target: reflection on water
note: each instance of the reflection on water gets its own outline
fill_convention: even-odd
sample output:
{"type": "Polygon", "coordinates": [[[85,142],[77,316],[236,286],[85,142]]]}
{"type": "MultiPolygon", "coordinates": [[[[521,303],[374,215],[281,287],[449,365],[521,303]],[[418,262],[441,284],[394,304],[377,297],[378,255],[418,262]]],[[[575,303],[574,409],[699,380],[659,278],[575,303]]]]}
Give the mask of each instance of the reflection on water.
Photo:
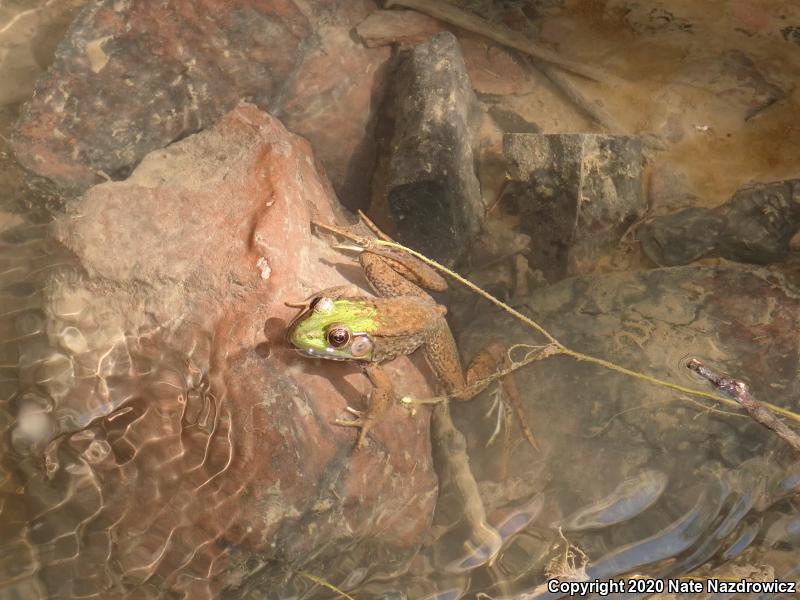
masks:
{"type": "MultiPolygon", "coordinates": [[[[28,176],[4,152],[0,167],[0,530],[0,598],[163,597],[167,587],[188,597],[323,598],[337,595],[300,577],[289,578],[279,565],[242,553],[235,542],[245,534],[227,530],[225,518],[210,514],[241,491],[218,487],[217,477],[228,468],[239,431],[232,431],[221,392],[208,381],[212,336],[190,323],[168,328],[154,322],[149,328],[129,330],[124,315],[96,302],[73,258],[48,237],[48,224],[63,200],[41,181],[28,176]],[[249,577],[230,578],[238,587],[223,593],[224,582],[208,583],[231,565],[249,577]]],[[[634,574],[655,577],[702,576],[799,578],[800,508],[791,498],[800,483],[800,465],[775,444],[768,455],[741,460],[734,469],[717,460],[692,473],[669,474],[654,468],[611,481],[593,497],[576,498],[558,483],[565,461],[546,466],[540,489],[513,488],[511,480],[483,484],[482,491],[493,498],[489,519],[502,541],[502,548],[464,548],[447,541],[458,536],[459,517],[438,506],[429,542],[404,568],[375,575],[345,552],[325,575],[357,598],[452,600],[463,597],[510,598],[558,597],[543,587],[547,576],[603,578],[634,574]]],[[[493,449],[476,459],[476,472],[494,471],[493,449]]],[[[719,446],[748,444],[731,428],[719,446]]],[[[556,433],[544,442],[565,453],[556,433]]],[[[674,363],[674,378],[689,377],[674,363]]],[[[4,128],[14,112],[5,107],[4,128]]]]}
{"type": "MultiPolygon", "coordinates": [[[[120,586],[122,573],[128,583],[146,581],[169,531],[179,537],[180,512],[191,489],[180,492],[196,472],[205,470],[203,451],[216,425],[216,406],[197,364],[207,364],[209,341],[203,335],[181,340],[164,338],[155,326],[152,331],[124,332],[113,319],[93,311],[92,298],[77,292],[70,284],[80,277],[68,256],[47,237],[47,227],[38,214],[7,202],[5,217],[13,224],[0,233],[0,304],[2,339],[2,429],[4,444],[2,459],[2,558],[0,572],[5,590],[22,598],[91,596],[120,586]]],[[[185,544],[186,556],[174,558],[177,565],[197,550],[192,543],[185,544]]]]}

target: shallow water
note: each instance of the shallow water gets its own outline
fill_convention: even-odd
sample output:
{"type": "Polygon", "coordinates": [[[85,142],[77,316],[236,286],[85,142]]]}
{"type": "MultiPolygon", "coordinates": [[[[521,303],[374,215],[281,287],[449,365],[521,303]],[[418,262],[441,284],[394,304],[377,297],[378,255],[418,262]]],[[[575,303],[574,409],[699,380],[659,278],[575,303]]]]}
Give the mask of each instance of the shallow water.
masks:
{"type": "MultiPolygon", "coordinates": [[[[69,198],[16,164],[3,137],[0,169],[0,598],[147,597],[189,597],[206,582],[197,572],[212,573],[221,555],[248,575],[217,597],[246,598],[332,598],[338,595],[304,577],[288,577],[283,567],[243,553],[234,541],[240,532],[222,532],[217,523],[199,525],[193,517],[210,509],[195,498],[199,488],[212,489],[222,511],[233,511],[242,491],[214,487],[233,459],[237,436],[246,434],[231,428],[228,407],[210,379],[212,334],[193,322],[130,329],[122,306],[117,313],[99,305],[81,284],[86,279],[71,255],[48,236],[48,225],[69,198]]],[[[555,422],[542,428],[541,442],[553,450],[535,459],[519,450],[501,466],[497,444],[472,456],[485,495],[492,498],[489,521],[503,541],[501,550],[461,547],[462,533],[445,492],[432,525],[429,543],[411,560],[370,571],[359,559],[372,551],[343,547],[338,563],[315,565],[318,575],[358,598],[423,599],[559,597],[542,588],[548,576],[677,578],[685,575],[800,580],[800,510],[791,495],[800,477],[800,461],[775,439],[763,445],[760,433],[744,439],[734,425],[715,428],[715,449],[696,441],[696,463],[668,471],[657,466],[631,475],[593,470],[603,454],[625,457],[626,452],[665,452],[672,424],[665,419],[643,448],[603,434],[609,423],[629,433],[638,428],[633,389],[616,379],[604,383],[626,398],[617,407],[594,408],[594,432],[574,423],[581,436],[595,438],[592,457],[571,456],[555,422]]],[[[664,154],[649,177],[652,187],[678,172],[680,198],[665,193],[655,198],[655,213],[686,205],[717,205],[750,177],[766,180],[797,174],[796,91],[757,120],[741,121],[741,105],[696,87],[704,64],[684,62],[680,30],[657,39],[617,39],[613,19],[623,19],[622,7],[600,15],[594,2],[546,21],[542,37],[570,34],[575,55],[605,54],[635,86],[607,100],[629,123],[681,130],[683,137],[664,154]],[[678,119],[670,104],[677,95],[694,110],[678,119]],[[639,52],[649,57],[638,62],[626,56],[639,52]],[[628,111],[637,93],[645,101],[628,111]]],[[[8,5],[0,16],[0,37],[8,48],[3,69],[44,67],[78,2],[48,2],[8,5]],[[13,27],[39,6],[52,10],[47,27],[13,27]]],[[[34,84],[29,72],[4,84],[0,123],[4,137],[34,84]]],[[[676,0],[672,9],[700,23],[724,17],[757,20],[742,1],[698,15],[699,8],[676,0]]],[[[675,357],[665,355],[659,370],[683,385],[701,386],[675,357]]],[[[588,127],[580,116],[554,115],[542,124],[546,130],[579,130],[588,127]]],[[[769,60],[771,76],[790,81],[798,60],[794,55],[784,67],[769,60]]],[[[573,375],[584,384],[583,400],[591,407],[592,380],[576,366],[573,375]]],[[[642,260],[623,256],[617,266],[636,268],[642,260]]],[[[770,55],[757,35],[748,50],[770,55]]],[[[786,2],[787,22],[800,16],[800,10],[786,2]]],[[[487,437],[484,421],[475,437],[487,437]]]]}

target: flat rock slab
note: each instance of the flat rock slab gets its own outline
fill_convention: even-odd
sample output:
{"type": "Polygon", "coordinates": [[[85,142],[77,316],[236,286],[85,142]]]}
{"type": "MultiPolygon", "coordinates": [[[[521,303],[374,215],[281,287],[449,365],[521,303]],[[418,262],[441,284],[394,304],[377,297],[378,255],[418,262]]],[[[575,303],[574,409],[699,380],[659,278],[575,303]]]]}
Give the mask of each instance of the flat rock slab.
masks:
{"type": "MultiPolygon", "coordinates": [[[[217,126],[146,156],[128,180],[93,186],[54,227],[54,234],[77,258],[83,276],[68,268],[54,275],[48,287],[47,324],[53,348],[30,348],[20,369],[30,362],[30,389],[54,421],[58,436],[44,449],[44,468],[31,469],[25,486],[39,525],[30,541],[40,556],[39,579],[52,595],[146,593],[148,585],[197,598],[219,597],[220,589],[250,585],[255,571],[262,589],[282,590],[288,598],[312,585],[302,578],[286,579],[288,565],[325,565],[326,576],[337,583],[348,574],[353,559],[363,568],[388,568],[412,554],[431,518],[437,489],[431,465],[427,409],[413,417],[397,405],[375,427],[365,451],[353,452],[356,431],[332,423],[348,416],[347,405],[363,407],[371,386],[356,366],[302,358],[282,341],[287,323],[298,312],[283,302],[301,300],[318,289],[362,281],[351,263],[310,233],[310,219],[343,225],[346,221],[308,144],[252,105],[242,105],[223,117],[217,126]],[[54,555],[48,550],[62,534],[78,536],[81,552],[54,555]]],[[[431,396],[422,376],[405,358],[389,365],[397,389],[416,397],[431,396]]],[[[37,444],[22,445],[24,431],[16,431],[19,448],[33,452],[37,444]]]]}
{"type": "MultiPolygon", "coordinates": [[[[796,411],[800,384],[794,375],[800,363],[800,292],[782,276],[754,267],[689,266],[571,278],[537,291],[518,309],[538,322],[568,347],[661,378],[694,388],[709,390],[709,386],[684,367],[688,357],[695,357],[749,383],[753,396],[796,411]]],[[[782,444],[774,435],[748,419],[732,418],[713,413],[693,419],[703,407],[681,401],[678,394],[569,357],[553,357],[514,373],[528,405],[528,418],[559,471],[559,478],[581,488],[581,477],[588,477],[587,487],[610,471],[600,463],[613,457],[617,449],[628,454],[624,462],[613,469],[636,465],[658,458],[656,468],[670,473],[713,458],[733,467],[740,461],[764,451],[763,444],[782,444]],[[709,444],[701,447],[688,444],[702,441],[709,444]]],[[[496,310],[491,313],[464,317],[465,327],[457,327],[460,349],[468,356],[490,341],[535,344],[543,343],[532,329],[496,310]]],[[[468,434],[481,422],[478,403],[464,403],[459,422],[477,449],[492,429],[486,425],[478,436],[468,434]]]]}
{"type": "Polygon", "coordinates": [[[788,256],[791,238],[800,230],[800,179],[792,179],[773,182],[752,184],[738,190],[727,203],[713,209],[691,208],[654,219],[640,228],[638,235],[647,256],[657,264],[664,266],[683,265],[706,256],[718,256],[739,262],[764,264],[781,261],[788,256]]]}
{"type": "Polygon", "coordinates": [[[83,189],[98,181],[98,170],[114,177],[124,176],[147,153],[213,124],[243,98],[282,117],[311,140],[332,177],[338,193],[355,204],[366,199],[368,187],[362,174],[372,169],[371,138],[373,94],[382,95],[382,66],[390,56],[387,48],[368,49],[350,39],[348,31],[374,7],[367,1],[327,3],[297,0],[237,0],[225,3],[190,0],[162,3],[104,1],[87,3],[58,47],[54,64],[40,81],[13,134],[13,148],[21,164],[65,186],[83,189]],[[322,106],[327,107],[324,122],[318,114],[322,106]]]}
{"type": "Polygon", "coordinates": [[[391,113],[394,119],[390,150],[386,196],[396,224],[397,238],[402,242],[441,262],[451,265],[466,252],[479,231],[483,216],[480,188],[474,169],[473,136],[478,116],[477,99],[471,87],[457,39],[448,32],[443,32],[408,52],[401,58],[393,84],[391,113]]]}
{"type": "MultiPolygon", "coordinates": [[[[566,536],[588,554],[589,565],[603,564],[611,570],[614,550],[661,534],[666,545],[671,522],[694,506],[707,517],[697,521],[693,532],[712,554],[736,538],[732,525],[748,526],[747,512],[729,509],[743,501],[764,508],[796,453],[772,433],[749,419],[708,409],[702,397],[688,403],[680,394],[574,358],[555,356],[521,369],[513,374],[525,404],[526,413],[544,451],[540,455],[530,450],[516,425],[512,423],[510,459],[507,475],[501,479],[504,452],[502,434],[487,448],[497,417],[487,418],[487,402],[478,399],[454,409],[455,420],[470,442],[472,465],[480,482],[521,482],[520,495],[539,493],[545,479],[548,505],[534,525],[536,533],[522,538],[515,549],[513,544],[495,560],[503,576],[473,573],[473,581],[515,581],[502,588],[507,597],[518,597],[540,578],[547,561],[531,566],[528,550],[548,527],[556,540],[561,519],[600,502],[647,471],[667,480],[662,496],[651,510],[614,524],[566,536]],[[712,519],[716,512],[731,518],[723,534],[712,519]]],[[[748,383],[755,397],[798,412],[800,387],[796,374],[800,361],[800,291],[781,276],[760,268],[691,266],[571,278],[533,293],[518,309],[538,322],[568,347],[683,386],[706,391],[714,391],[685,367],[687,358],[695,357],[748,383]]],[[[504,313],[483,308],[457,328],[460,349],[467,357],[489,342],[542,344],[540,335],[504,313]]],[[[653,569],[636,562],[649,554],[640,551],[616,562],[632,571],[653,569]]],[[[679,574],[692,560],[692,552],[682,552],[671,566],[679,574]]],[[[628,491],[645,494],[647,481],[641,481],[628,491]]],[[[497,589],[471,588],[495,596],[497,589]]]]}
{"type": "Polygon", "coordinates": [[[542,271],[551,282],[569,275],[585,274],[602,265],[614,249],[627,228],[646,207],[642,181],[642,157],[640,140],[634,137],[597,134],[546,134],[506,133],[503,139],[503,150],[506,161],[509,181],[502,195],[520,214],[520,230],[533,238],[530,254],[532,267],[542,271]]]}

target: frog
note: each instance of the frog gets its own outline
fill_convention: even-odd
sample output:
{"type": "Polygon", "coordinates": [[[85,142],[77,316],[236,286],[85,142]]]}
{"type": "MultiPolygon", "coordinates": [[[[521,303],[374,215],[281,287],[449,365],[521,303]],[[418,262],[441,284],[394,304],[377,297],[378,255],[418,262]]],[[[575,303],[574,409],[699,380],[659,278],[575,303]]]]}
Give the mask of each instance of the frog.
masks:
{"type": "MultiPolygon", "coordinates": [[[[433,298],[429,292],[444,292],[448,283],[438,272],[414,256],[398,249],[379,245],[369,238],[359,247],[358,262],[375,296],[371,296],[356,286],[340,286],[320,291],[310,296],[287,329],[287,342],[306,357],[353,362],[361,366],[373,387],[367,411],[346,407],[354,418],[336,420],[336,424],[359,429],[356,448],[363,448],[372,427],[396,398],[391,379],[381,365],[401,355],[409,355],[420,349],[449,398],[459,401],[470,400],[488,386],[480,382],[497,370],[511,365],[508,354],[500,342],[492,342],[478,352],[465,371],[453,335],[446,319],[447,309],[433,298]]],[[[536,451],[540,448],[522,410],[513,376],[510,372],[501,380],[506,396],[514,411],[525,439],[536,451]]]]}

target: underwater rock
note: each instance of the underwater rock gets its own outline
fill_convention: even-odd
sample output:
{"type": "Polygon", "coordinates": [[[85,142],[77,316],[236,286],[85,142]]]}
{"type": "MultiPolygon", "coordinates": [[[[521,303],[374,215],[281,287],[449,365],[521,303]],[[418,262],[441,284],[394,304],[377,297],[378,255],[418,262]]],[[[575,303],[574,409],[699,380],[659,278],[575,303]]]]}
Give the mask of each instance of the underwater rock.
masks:
{"type": "Polygon", "coordinates": [[[782,88],[766,78],[750,56],[738,49],[724,51],[717,59],[716,69],[712,66],[710,70],[718,70],[715,83],[720,86],[726,82],[730,86],[718,93],[727,100],[739,104],[743,110],[744,121],[750,120],[775,103],[784,99],[786,95],[782,88]]]}
{"type": "MultiPolygon", "coordinates": [[[[335,581],[343,561],[357,561],[360,567],[392,565],[413,553],[433,512],[437,481],[431,467],[427,409],[412,419],[398,404],[373,428],[366,450],[354,453],[356,431],[332,423],[369,394],[370,385],[358,367],[300,357],[283,342],[285,327],[298,310],[284,306],[322,288],[349,283],[343,257],[311,233],[309,220],[345,224],[344,216],[308,144],[252,105],[240,105],[212,128],[146,156],[127,181],[103,183],[88,190],[54,226],[55,236],[74,253],[87,276],[56,274],[49,287],[48,329],[57,332],[69,328],[71,359],[84,386],[52,409],[53,418],[65,411],[79,416],[46,451],[47,477],[33,477],[29,485],[41,526],[35,544],[49,545],[64,532],[80,537],[81,551],[51,566],[45,558],[39,576],[46,588],[56,590],[64,581],[63,570],[84,571],[100,553],[111,552],[107,582],[83,582],[83,590],[119,595],[146,582],[160,590],[187,591],[190,597],[217,597],[221,588],[246,584],[252,571],[267,590],[286,584],[287,566],[324,559],[327,578],[335,581]],[[74,344],[74,330],[82,333],[82,343],[74,344]]],[[[432,395],[419,371],[405,358],[389,365],[395,386],[416,398],[432,395]]],[[[290,584],[304,590],[311,584],[301,579],[290,584]]]]}
{"type": "Polygon", "coordinates": [[[166,3],[120,3],[112,0],[87,3],[59,45],[54,64],[38,84],[16,128],[12,144],[19,160],[28,168],[63,185],[83,189],[98,181],[98,170],[116,178],[124,176],[147,153],[211,125],[243,98],[302,128],[331,175],[337,192],[353,206],[364,202],[368,189],[365,174],[372,170],[373,93],[381,95],[383,66],[389,56],[389,48],[368,49],[352,40],[347,32],[375,6],[367,0],[337,2],[259,0],[218,3],[201,0],[183,0],[166,3]]]}
{"type": "Polygon", "coordinates": [[[536,88],[538,84],[530,72],[530,68],[523,63],[507,49],[488,40],[484,37],[461,34],[459,38],[467,70],[472,86],[476,93],[497,96],[532,93],[536,88]]]}
{"type": "MultiPolygon", "coordinates": [[[[307,138],[312,144],[315,154],[324,166],[340,201],[350,209],[366,208],[369,203],[370,181],[375,162],[376,146],[374,133],[377,117],[377,108],[385,93],[388,65],[391,52],[389,48],[368,49],[353,39],[351,24],[355,22],[355,17],[349,17],[346,22],[336,26],[319,27],[316,44],[308,47],[294,77],[286,82],[279,98],[273,99],[277,113],[289,130],[307,138]]],[[[345,3],[350,2],[356,17],[368,9],[358,9],[362,4],[369,5],[369,0],[363,2],[344,1],[339,10],[345,12],[345,3]]]]}
{"type": "Polygon", "coordinates": [[[493,105],[488,108],[488,113],[497,126],[505,133],[540,133],[541,129],[537,124],[526,120],[518,113],[499,105],[493,105]]]}
{"type": "Polygon", "coordinates": [[[716,246],[720,233],[725,226],[725,218],[718,213],[701,207],[692,207],[673,214],[657,218],[641,226],[638,232],[638,236],[645,254],[659,266],[675,266],[688,264],[710,253],[716,246]]]}
{"type": "Polygon", "coordinates": [[[672,32],[693,33],[694,26],[692,22],[661,7],[652,8],[648,5],[641,6],[637,3],[626,4],[624,21],[633,31],[643,34],[662,34],[672,32]]]}
{"type": "MultiPolygon", "coordinates": [[[[495,95],[522,94],[531,92],[535,86],[533,79],[526,70],[509,51],[502,47],[489,42],[485,38],[460,31],[458,36],[464,60],[473,89],[478,93],[495,95]]],[[[366,46],[375,47],[394,44],[409,45],[421,44],[434,35],[453,28],[440,21],[424,14],[410,10],[378,10],[373,12],[356,27],[356,33],[366,46]]]]}
{"type": "Polygon", "coordinates": [[[642,164],[641,141],[636,137],[599,134],[542,134],[508,133],[503,137],[503,150],[506,158],[509,181],[503,196],[520,214],[520,230],[532,238],[530,257],[532,267],[541,270],[551,282],[567,276],[588,273],[603,262],[614,248],[627,228],[646,207],[642,181],[642,164]]]}
{"type": "Polygon", "coordinates": [[[451,265],[466,252],[478,233],[484,215],[479,183],[474,170],[473,135],[479,116],[477,99],[471,87],[457,39],[448,32],[444,32],[406,53],[399,64],[391,93],[394,103],[390,111],[394,119],[388,169],[387,199],[395,223],[398,240],[445,264],[451,265]]]}
{"type": "Polygon", "coordinates": [[[779,544],[785,544],[795,548],[800,539],[800,517],[795,509],[793,514],[785,515],[779,518],[769,526],[764,535],[764,543],[766,547],[772,547],[779,544]]]}
{"type": "MultiPolygon", "coordinates": [[[[513,418],[506,443],[504,424],[493,414],[487,418],[491,399],[485,396],[453,406],[454,419],[468,440],[472,468],[479,481],[498,479],[499,467],[507,460],[507,480],[522,481],[533,494],[546,481],[547,497],[558,500],[544,510],[531,537],[539,536],[543,525],[578,518],[579,531],[564,535],[580,547],[599,571],[587,570],[594,578],[670,556],[643,552],[667,544],[666,535],[677,522],[693,527],[694,548],[674,544],[675,569],[693,566],[727,547],[740,524],[784,492],[768,491],[763,482],[785,474],[792,450],[768,430],[751,421],[708,410],[701,398],[696,405],[673,391],[570,357],[557,355],[518,369],[514,374],[529,423],[543,449],[541,455],[530,450],[513,418]],[[697,498],[696,515],[706,515],[699,521],[684,522],[678,515],[691,513],[662,509],[679,498],[697,498]],[[622,511],[603,512],[603,503],[593,504],[597,498],[619,500],[622,511]],[[638,510],[658,495],[655,504],[644,513],[638,510]],[[659,492],[661,478],[667,479],[666,487],[659,492]],[[500,427],[494,443],[486,445],[500,427]],[[649,481],[646,472],[659,473],[649,481]],[[726,445],[736,452],[720,452],[726,445]]],[[[754,396],[787,408],[795,406],[800,389],[796,374],[800,360],[800,293],[786,278],[760,268],[733,265],[724,267],[690,266],[570,278],[536,291],[514,308],[533,319],[570,348],[676,384],[705,391],[710,389],[683,366],[690,355],[705,359],[732,375],[746,380],[754,396]]],[[[453,323],[461,352],[468,357],[488,343],[540,345],[546,342],[531,328],[506,314],[480,306],[453,323]]],[[[504,577],[511,582],[531,567],[528,553],[526,561],[505,563],[504,577]]],[[[514,360],[520,360],[528,350],[524,347],[513,350],[514,360]]],[[[794,488],[796,477],[771,487],[794,488]]]]}
{"type": "Polygon", "coordinates": [[[376,10],[369,14],[356,28],[356,33],[366,46],[370,48],[394,44],[415,45],[422,43],[430,37],[446,29],[445,25],[434,18],[413,10],[396,10],[376,10]]]}
{"type": "Polygon", "coordinates": [[[783,260],[787,256],[791,239],[800,229],[800,178],[761,184],[755,184],[739,189],[727,204],[720,208],[726,219],[726,226],[720,235],[716,251],[721,256],[735,261],[762,264],[783,260]]]}
{"type": "Polygon", "coordinates": [[[765,264],[782,260],[787,256],[791,240],[800,228],[800,180],[793,179],[766,183],[751,184],[738,190],[728,202],[714,209],[692,208],[657,218],[641,227],[638,234],[645,254],[658,265],[665,266],[683,265],[706,256],[719,256],[739,262],[765,264]]]}

